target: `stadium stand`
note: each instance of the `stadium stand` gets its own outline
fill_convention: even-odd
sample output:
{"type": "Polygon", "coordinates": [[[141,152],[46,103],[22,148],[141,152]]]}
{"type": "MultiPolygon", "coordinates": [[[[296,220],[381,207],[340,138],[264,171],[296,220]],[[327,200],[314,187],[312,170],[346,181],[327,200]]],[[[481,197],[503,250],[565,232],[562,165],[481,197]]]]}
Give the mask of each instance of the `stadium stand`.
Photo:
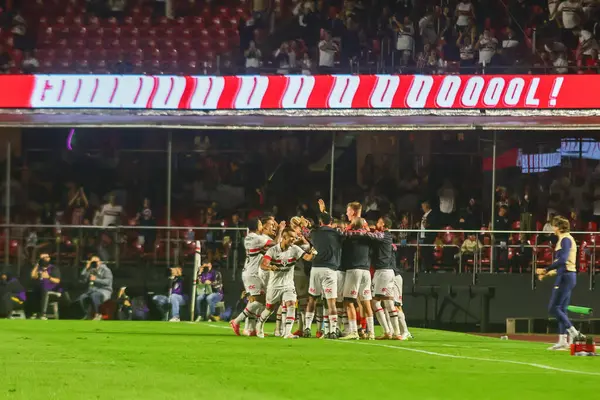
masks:
{"type": "Polygon", "coordinates": [[[5,73],[36,72],[74,73],[231,74],[249,72],[274,73],[315,73],[319,70],[370,73],[416,72],[421,73],[596,73],[598,69],[598,9],[593,2],[580,3],[528,1],[401,1],[393,3],[370,1],[319,2],[275,0],[271,2],[242,0],[213,3],[200,1],[172,0],[172,10],[165,11],[165,2],[142,1],[25,0],[4,6],[0,19],[0,71],[5,73]],[[327,45],[324,31],[331,33],[332,41],[327,45]],[[246,52],[253,41],[259,51],[246,52]]]}

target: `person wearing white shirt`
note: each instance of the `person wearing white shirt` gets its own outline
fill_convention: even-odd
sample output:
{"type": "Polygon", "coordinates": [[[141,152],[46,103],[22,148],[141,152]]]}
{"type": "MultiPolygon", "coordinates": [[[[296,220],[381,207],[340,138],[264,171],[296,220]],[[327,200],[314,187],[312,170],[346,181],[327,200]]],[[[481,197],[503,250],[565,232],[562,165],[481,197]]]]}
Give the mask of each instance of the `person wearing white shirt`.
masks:
{"type": "Polygon", "coordinates": [[[397,21],[395,16],[391,18],[394,26],[394,30],[397,32],[396,50],[400,55],[400,60],[405,60],[410,57],[413,51],[414,47],[414,37],[415,31],[414,26],[412,22],[409,17],[405,17],[402,24],[397,21]],[[405,56],[407,52],[408,57],[405,56]]]}
{"type": "Polygon", "coordinates": [[[455,208],[455,204],[456,192],[451,182],[446,178],[442,187],[438,191],[439,200],[440,204],[440,212],[444,214],[450,214],[454,212],[455,208]]]}
{"type": "Polygon", "coordinates": [[[480,37],[478,41],[475,46],[475,49],[479,50],[479,64],[485,66],[490,64],[494,55],[496,54],[496,49],[498,44],[498,40],[492,36],[490,31],[486,29],[480,37]]]}
{"type": "Polygon", "coordinates": [[[334,61],[335,55],[339,50],[339,46],[332,40],[329,32],[324,32],[324,39],[320,41],[319,46],[319,68],[322,74],[323,73],[325,74],[333,72],[331,70],[334,66],[334,61]]]}
{"type": "Polygon", "coordinates": [[[474,7],[470,0],[461,0],[457,5],[455,10],[456,22],[456,26],[458,31],[464,31],[475,18],[474,7]]]}
{"type": "Polygon", "coordinates": [[[566,0],[559,4],[557,11],[557,15],[561,16],[559,20],[564,28],[571,30],[575,28],[580,24],[581,20],[581,16],[583,12],[582,3],[578,0],[566,0]]]}
{"type": "Polygon", "coordinates": [[[259,49],[257,49],[254,41],[250,41],[249,47],[244,53],[246,60],[245,66],[246,68],[246,73],[252,74],[257,73],[260,66],[261,53],[259,49]]]}
{"type": "Polygon", "coordinates": [[[123,213],[123,207],[119,205],[116,205],[114,195],[110,195],[108,203],[103,205],[100,210],[98,217],[99,217],[101,222],[101,226],[105,227],[110,226],[118,226],[121,222],[121,217],[123,213]]]}

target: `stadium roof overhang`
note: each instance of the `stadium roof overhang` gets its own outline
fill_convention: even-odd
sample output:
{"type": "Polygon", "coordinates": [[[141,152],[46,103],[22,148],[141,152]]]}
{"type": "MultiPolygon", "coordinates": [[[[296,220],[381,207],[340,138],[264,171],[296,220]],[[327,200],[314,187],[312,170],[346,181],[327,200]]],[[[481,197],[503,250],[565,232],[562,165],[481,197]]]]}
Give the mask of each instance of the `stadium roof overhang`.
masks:
{"type": "Polygon", "coordinates": [[[0,110],[0,127],[21,127],[44,128],[60,127],[69,128],[126,128],[232,130],[253,130],[276,131],[284,130],[327,131],[378,131],[499,130],[600,130],[600,112],[593,110],[576,111],[572,110],[513,110],[509,111],[489,110],[391,110],[384,111],[360,110],[335,111],[331,110],[267,111],[214,111],[210,112],[129,110],[46,110],[0,110]]]}

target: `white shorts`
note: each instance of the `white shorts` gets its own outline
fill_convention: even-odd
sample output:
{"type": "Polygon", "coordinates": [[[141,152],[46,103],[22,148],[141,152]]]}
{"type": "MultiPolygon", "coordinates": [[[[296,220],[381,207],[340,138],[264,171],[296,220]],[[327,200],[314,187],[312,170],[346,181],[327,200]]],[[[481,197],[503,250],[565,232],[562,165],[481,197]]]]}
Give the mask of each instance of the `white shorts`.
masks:
{"type": "Polygon", "coordinates": [[[401,306],[403,305],[403,299],[402,301],[403,291],[403,279],[401,275],[395,275],[394,280],[395,287],[394,290],[394,301],[401,306]]]}
{"type": "Polygon", "coordinates": [[[313,267],[310,272],[309,285],[309,294],[314,297],[318,297],[322,296],[326,299],[332,299],[337,297],[337,292],[338,292],[336,271],[329,268],[321,267],[313,267]]]}
{"type": "Polygon", "coordinates": [[[343,297],[345,298],[365,300],[366,301],[372,299],[371,286],[371,280],[370,271],[361,269],[350,269],[346,271],[343,289],[343,297]]]}
{"type": "Polygon", "coordinates": [[[395,280],[394,282],[395,275],[393,269],[385,269],[381,270],[376,270],[373,278],[374,296],[392,297],[394,296],[395,288],[395,280]]]}
{"type": "Polygon", "coordinates": [[[343,303],[343,293],[345,278],[346,272],[344,271],[336,271],[337,279],[337,300],[335,300],[339,303],[343,303]]]}
{"type": "Polygon", "coordinates": [[[294,272],[294,283],[298,297],[307,297],[309,293],[309,279],[303,271],[297,268],[296,268],[294,272]]]}
{"type": "Polygon", "coordinates": [[[267,288],[266,297],[266,305],[272,305],[278,303],[282,304],[286,302],[290,301],[295,303],[297,301],[297,297],[296,293],[295,288],[291,287],[280,287],[278,288],[267,288]]]}
{"type": "Polygon", "coordinates": [[[260,295],[264,293],[264,283],[262,279],[257,275],[247,273],[243,271],[242,275],[242,279],[244,284],[245,290],[248,294],[252,296],[256,296],[260,295]]]}
{"type": "Polygon", "coordinates": [[[263,286],[263,291],[264,289],[265,293],[268,286],[269,276],[270,272],[265,270],[260,269],[259,272],[259,277],[262,282],[263,286]]]}

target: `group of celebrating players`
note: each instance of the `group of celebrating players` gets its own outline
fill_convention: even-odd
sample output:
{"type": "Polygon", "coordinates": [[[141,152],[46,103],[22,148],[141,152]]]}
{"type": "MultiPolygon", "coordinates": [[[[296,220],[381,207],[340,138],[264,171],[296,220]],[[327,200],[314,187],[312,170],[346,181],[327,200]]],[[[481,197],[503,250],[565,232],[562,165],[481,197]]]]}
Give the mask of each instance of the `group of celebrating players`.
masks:
{"type": "Polygon", "coordinates": [[[236,334],[241,335],[241,325],[244,321],[243,335],[265,338],[264,325],[274,311],[278,311],[275,335],[288,339],[312,336],[312,323],[316,318],[318,338],[353,340],[405,340],[413,338],[407,327],[402,306],[402,278],[396,266],[395,246],[390,232],[391,220],[385,217],[380,218],[371,228],[361,216],[362,207],[359,202],[348,203],[346,215],[349,221],[337,225],[326,211],[324,202],[319,200],[320,212],[318,226],[313,227],[312,222],[302,217],[293,217],[288,227],[285,221],[278,224],[273,218],[255,219],[248,222],[249,233],[245,239],[246,259],[242,277],[249,298],[247,306],[230,324],[236,334]],[[375,337],[374,314],[383,330],[383,335],[375,337]],[[299,312],[298,321],[299,329],[293,332],[293,328],[296,321],[296,306],[299,312]],[[371,277],[371,267],[375,271],[371,277]]]}

